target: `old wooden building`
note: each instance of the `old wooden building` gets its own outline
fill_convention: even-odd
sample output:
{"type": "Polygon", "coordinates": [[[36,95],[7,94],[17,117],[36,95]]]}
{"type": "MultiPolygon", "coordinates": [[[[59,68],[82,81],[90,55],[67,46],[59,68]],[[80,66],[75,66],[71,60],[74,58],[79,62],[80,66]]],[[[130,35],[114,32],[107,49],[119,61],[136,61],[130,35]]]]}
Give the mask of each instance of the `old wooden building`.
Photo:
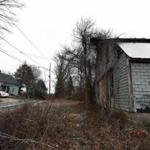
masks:
{"type": "Polygon", "coordinates": [[[92,44],[96,47],[97,56],[96,71],[96,100],[99,105],[106,109],[111,108],[119,109],[132,112],[145,111],[150,111],[150,39],[133,39],[129,38],[107,39],[103,40],[96,38],[91,39],[92,44]]]}

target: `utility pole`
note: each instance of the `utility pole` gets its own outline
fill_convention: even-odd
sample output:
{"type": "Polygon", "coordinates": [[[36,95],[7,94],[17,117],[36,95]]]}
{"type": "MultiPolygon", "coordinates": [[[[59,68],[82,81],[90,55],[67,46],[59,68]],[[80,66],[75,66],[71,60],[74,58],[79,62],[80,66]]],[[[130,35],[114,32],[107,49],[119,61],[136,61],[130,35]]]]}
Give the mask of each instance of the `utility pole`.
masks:
{"type": "Polygon", "coordinates": [[[49,77],[48,75],[49,79],[49,100],[51,97],[51,62],[49,65],[49,77]]]}

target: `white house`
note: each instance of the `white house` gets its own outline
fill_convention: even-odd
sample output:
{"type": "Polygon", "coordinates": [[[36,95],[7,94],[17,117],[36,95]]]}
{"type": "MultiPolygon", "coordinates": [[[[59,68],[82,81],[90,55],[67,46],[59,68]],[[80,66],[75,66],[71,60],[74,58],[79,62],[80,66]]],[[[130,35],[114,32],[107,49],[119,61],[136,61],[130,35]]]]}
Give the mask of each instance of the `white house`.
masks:
{"type": "Polygon", "coordinates": [[[10,94],[11,95],[16,95],[14,96],[18,95],[19,89],[20,84],[19,84],[18,80],[13,77],[13,76],[6,74],[0,72],[0,90],[3,91],[4,91],[10,94]]]}

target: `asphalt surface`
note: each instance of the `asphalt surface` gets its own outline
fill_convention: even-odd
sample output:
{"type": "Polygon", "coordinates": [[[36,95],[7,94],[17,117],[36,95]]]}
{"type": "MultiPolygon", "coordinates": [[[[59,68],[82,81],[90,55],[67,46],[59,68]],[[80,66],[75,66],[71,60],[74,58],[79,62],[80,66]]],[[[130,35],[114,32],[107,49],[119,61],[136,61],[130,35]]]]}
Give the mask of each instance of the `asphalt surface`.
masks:
{"type": "Polygon", "coordinates": [[[0,102],[0,110],[10,109],[14,109],[22,106],[26,104],[31,104],[38,103],[41,101],[31,100],[33,101],[29,100],[31,101],[20,101],[13,103],[3,103],[1,104],[0,102]]]}

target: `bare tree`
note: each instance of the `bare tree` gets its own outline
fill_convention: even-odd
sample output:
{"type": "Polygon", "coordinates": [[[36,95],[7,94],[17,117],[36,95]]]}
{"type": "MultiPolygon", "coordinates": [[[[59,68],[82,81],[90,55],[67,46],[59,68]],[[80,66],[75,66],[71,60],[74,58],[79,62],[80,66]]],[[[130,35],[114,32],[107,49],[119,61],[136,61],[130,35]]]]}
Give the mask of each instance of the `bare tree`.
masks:
{"type": "Polygon", "coordinates": [[[14,25],[16,21],[16,16],[14,12],[14,9],[19,8],[21,8],[23,5],[24,4],[19,1],[21,0],[0,0],[0,34],[2,35],[5,31],[10,32],[10,26],[14,25]]]}
{"type": "MultiPolygon", "coordinates": [[[[57,80],[56,89],[56,93],[60,93],[61,90],[65,90],[66,89],[66,85],[69,80],[73,83],[73,89],[81,96],[79,97],[85,99],[87,106],[89,102],[93,102],[94,94],[94,90],[96,78],[95,74],[96,72],[95,67],[96,69],[96,63],[97,51],[91,47],[90,39],[93,37],[97,37],[101,39],[105,39],[111,37],[111,33],[108,29],[108,31],[102,30],[98,30],[94,29],[94,22],[89,18],[81,18],[81,19],[76,25],[74,31],[73,29],[73,33],[75,40],[75,46],[71,48],[69,47],[65,47],[63,48],[63,52],[61,54],[57,55],[56,64],[57,64],[56,71],[57,80]]],[[[66,93],[64,91],[61,93],[66,93]]]]}
{"type": "Polygon", "coordinates": [[[92,19],[88,18],[81,18],[81,20],[79,22],[78,21],[74,30],[74,36],[77,41],[78,42],[80,46],[82,51],[82,55],[84,71],[84,75],[85,79],[84,83],[85,87],[85,101],[87,105],[88,103],[88,97],[89,97],[88,95],[89,91],[88,93],[89,84],[88,86],[89,81],[88,76],[88,72],[87,67],[89,66],[87,58],[88,58],[88,55],[90,51],[90,38],[93,36],[94,32],[94,23],[92,19]]]}
{"type": "Polygon", "coordinates": [[[40,77],[41,73],[40,69],[39,68],[39,67],[32,65],[31,68],[32,71],[35,79],[38,79],[40,77]]]}
{"type": "Polygon", "coordinates": [[[70,72],[69,62],[70,62],[65,55],[65,52],[61,53],[60,55],[60,53],[56,55],[55,60],[56,64],[55,69],[56,78],[57,80],[55,90],[55,94],[58,98],[59,97],[61,96],[61,97],[65,95],[65,82],[69,75],[70,75],[69,71],[70,72]]]}

